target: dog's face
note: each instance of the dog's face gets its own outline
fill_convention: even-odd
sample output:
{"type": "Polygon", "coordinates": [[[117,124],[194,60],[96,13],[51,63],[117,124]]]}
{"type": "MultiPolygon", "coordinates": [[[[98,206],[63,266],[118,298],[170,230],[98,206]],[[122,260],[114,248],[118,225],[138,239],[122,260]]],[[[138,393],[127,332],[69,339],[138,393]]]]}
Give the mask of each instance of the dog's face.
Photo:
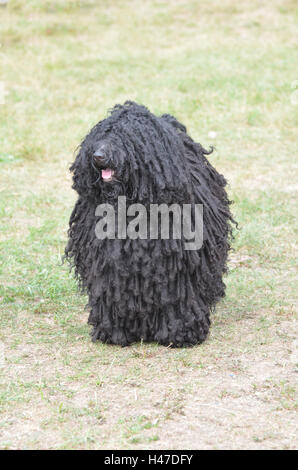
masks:
{"type": "Polygon", "coordinates": [[[124,180],[125,166],[127,159],[120,143],[117,144],[113,143],[112,137],[97,141],[94,147],[94,151],[90,158],[91,165],[97,174],[99,175],[98,180],[98,184],[103,186],[110,183],[122,182],[124,180]]]}
{"type": "Polygon", "coordinates": [[[115,170],[110,163],[106,161],[105,154],[105,145],[103,144],[94,152],[93,159],[93,163],[95,168],[101,172],[101,177],[104,183],[109,182],[110,182],[114,180],[115,170]]]}
{"type": "Polygon", "coordinates": [[[133,201],[144,202],[175,202],[183,199],[187,200],[186,194],[191,193],[190,171],[185,158],[186,150],[181,135],[182,130],[177,128],[168,118],[164,117],[159,118],[150,113],[145,107],[132,103],[128,103],[123,106],[116,106],[108,118],[98,123],[90,132],[83,141],[75,161],[71,168],[73,172],[74,188],[81,195],[87,194],[92,197],[104,197],[124,195],[133,201]]]}

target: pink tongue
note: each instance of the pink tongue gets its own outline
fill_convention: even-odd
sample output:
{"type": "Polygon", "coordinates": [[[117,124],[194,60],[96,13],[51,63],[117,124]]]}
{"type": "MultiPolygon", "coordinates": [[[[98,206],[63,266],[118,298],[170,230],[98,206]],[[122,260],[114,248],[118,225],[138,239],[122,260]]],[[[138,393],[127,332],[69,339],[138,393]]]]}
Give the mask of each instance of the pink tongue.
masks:
{"type": "Polygon", "coordinates": [[[105,170],[101,170],[101,174],[103,179],[110,179],[112,176],[112,170],[110,169],[103,169],[105,170]]]}

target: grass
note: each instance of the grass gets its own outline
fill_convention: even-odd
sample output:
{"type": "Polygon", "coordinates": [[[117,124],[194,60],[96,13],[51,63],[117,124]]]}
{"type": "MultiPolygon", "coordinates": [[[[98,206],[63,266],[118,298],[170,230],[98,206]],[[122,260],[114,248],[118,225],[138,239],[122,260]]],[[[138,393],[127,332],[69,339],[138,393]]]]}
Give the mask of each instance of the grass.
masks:
{"type": "Polygon", "coordinates": [[[81,449],[110,448],[132,449],[235,448],[295,448],[295,375],[296,279],[295,214],[297,194],[295,153],[297,149],[297,108],[293,95],[297,81],[297,50],[295,46],[297,11],[293,0],[253,1],[212,0],[208,1],[94,1],[62,0],[38,2],[34,0],[10,0],[8,7],[0,9],[1,76],[0,116],[1,228],[0,298],[1,304],[0,357],[0,445],[1,449],[20,448],[81,449]],[[170,350],[154,344],[138,344],[126,349],[90,343],[85,300],[77,294],[75,282],[60,262],[66,239],[67,222],[74,200],[68,168],[78,144],[91,126],[105,115],[107,109],[128,98],[141,102],[157,113],[171,112],[186,124],[191,135],[205,146],[212,144],[218,149],[210,156],[211,162],[229,179],[229,194],[234,201],[233,212],[241,227],[231,252],[226,298],[218,306],[208,342],[188,350],[170,350]]]}

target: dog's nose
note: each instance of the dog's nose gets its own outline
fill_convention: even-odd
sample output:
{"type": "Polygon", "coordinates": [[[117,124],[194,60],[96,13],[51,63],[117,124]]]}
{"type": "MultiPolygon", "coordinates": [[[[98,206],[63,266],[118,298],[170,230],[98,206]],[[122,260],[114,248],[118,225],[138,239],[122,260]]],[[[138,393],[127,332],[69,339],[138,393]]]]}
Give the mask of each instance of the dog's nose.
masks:
{"type": "Polygon", "coordinates": [[[99,167],[103,164],[104,156],[104,146],[100,146],[94,153],[93,156],[94,162],[97,167],[99,167]]]}
{"type": "Polygon", "coordinates": [[[104,156],[104,147],[103,146],[99,147],[96,151],[95,150],[94,157],[99,157],[103,158],[104,156]]]}

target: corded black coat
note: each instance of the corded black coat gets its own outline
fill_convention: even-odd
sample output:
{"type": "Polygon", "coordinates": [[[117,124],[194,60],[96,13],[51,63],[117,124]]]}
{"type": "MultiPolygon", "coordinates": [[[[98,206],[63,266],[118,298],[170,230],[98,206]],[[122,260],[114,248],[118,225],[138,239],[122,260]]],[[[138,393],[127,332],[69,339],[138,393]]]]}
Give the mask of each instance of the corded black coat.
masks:
{"type": "Polygon", "coordinates": [[[213,168],[206,157],[209,152],[189,137],[185,127],[170,115],[154,116],[146,107],[127,101],[123,106],[116,105],[107,118],[95,125],[80,145],[76,158],[70,169],[73,174],[73,187],[79,195],[70,218],[68,235],[69,239],[65,252],[66,257],[74,268],[82,289],[88,293],[90,313],[88,322],[93,326],[92,339],[115,344],[126,345],[140,340],[175,346],[188,346],[202,342],[208,334],[210,323],[210,313],[219,299],[224,296],[225,286],[223,281],[230,244],[232,218],[229,207],[230,202],[225,191],[226,179],[213,168]],[[194,251],[185,250],[184,239],[154,240],[108,239],[100,240],[96,237],[95,228],[98,219],[95,215],[96,207],[102,203],[111,203],[117,211],[117,196],[126,196],[127,204],[140,203],[148,208],[151,203],[203,204],[204,224],[204,239],[202,248],[194,251]],[[100,173],[102,168],[114,169],[113,181],[104,183],[100,173]],[[104,154],[99,163],[93,156],[101,147],[104,154]]]}

